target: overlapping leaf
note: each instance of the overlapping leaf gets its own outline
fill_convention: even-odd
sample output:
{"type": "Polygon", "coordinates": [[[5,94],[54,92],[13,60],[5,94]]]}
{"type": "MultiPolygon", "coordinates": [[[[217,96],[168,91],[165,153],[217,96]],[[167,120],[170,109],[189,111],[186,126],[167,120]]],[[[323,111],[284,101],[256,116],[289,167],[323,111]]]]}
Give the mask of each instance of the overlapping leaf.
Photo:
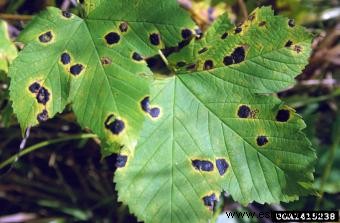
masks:
{"type": "Polygon", "coordinates": [[[8,32],[8,26],[6,22],[0,20],[0,72],[2,71],[6,73],[7,73],[8,69],[8,63],[12,61],[16,56],[17,54],[17,50],[15,46],[10,39],[8,32]]]}
{"type": "Polygon", "coordinates": [[[300,195],[308,193],[311,185],[315,154],[305,136],[301,131],[305,125],[299,115],[292,109],[282,104],[279,99],[258,93],[273,93],[293,83],[295,77],[307,63],[310,52],[311,37],[303,28],[294,26],[293,22],[279,16],[274,16],[270,8],[262,8],[255,11],[244,24],[235,28],[223,17],[212,26],[203,39],[194,41],[180,52],[170,57],[170,63],[177,67],[174,76],[155,81],[152,88],[150,107],[159,107],[162,113],[158,119],[150,119],[145,122],[140,140],[133,154],[123,150],[119,160],[123,161],[115,176],[120,200],[129,205],[131,211],[146,222],[207,222],[212,213],[213,204],[222,190],[231,194],[234,199],[244,204],[254,201],[271,203],[294,200],[300,195]]]}
{"type": "Polygon", "coordinates": [[[159,6],[152,1],[140,0],[114,1],[106,0],[86,1],[91,7],[91,11],[87,10],[86,17],[83,19],[67,12],[63,12],[55,8],[50,8],[34,18],[22,33],[19,40],[26,44],[24,49],[11,67],[10,74],[12,80],[11,89],[11,95],[14,110],[23,129],[35,125],[40,121],[44,121],[62,111],[70,102],[81,126],[87,127],[100,136],[111,151],[119,144],[129,148],[134,148],[145,116],[139,105],[141,100],[149,93],[149,81],[147,77],[152,74],[143,59],[150,56],[157,54],[160,49],[175,45],[183,40],[182,29],[193,30],[194,25],[189,16],[177,5],[176,1],[162,1],[159,6]]]}

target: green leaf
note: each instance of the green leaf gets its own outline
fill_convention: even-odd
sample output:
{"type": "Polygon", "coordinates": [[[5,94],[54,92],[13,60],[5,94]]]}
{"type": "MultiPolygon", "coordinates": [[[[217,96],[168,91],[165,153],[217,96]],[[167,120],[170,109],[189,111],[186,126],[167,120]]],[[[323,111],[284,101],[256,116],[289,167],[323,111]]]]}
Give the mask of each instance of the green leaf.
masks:
{"type": "Polygon", "coordinates": [[[10,69],[11,85],[10,92],[14,110],[17,116],[22,129],[38,124],[38,120],[44,121],[62,111],[67,104],[71,103],[79,123],[84,127],[88,127],[102,139],[108,150],[103,149],[104,155],[116,150],[121,145],[130,149],[135,147],[145,115],[140,108],[140,101],[149,93],[149,82],[148,78],[152,73],[143,59],[157,54],[161,48],[173,46],[183,40],[181,33],[183,28],[193,29],[194,25],[190,18],[177,4],[175,0],[162,2],[156,5],[151,1],[133,0],[123,1],[88,1],[91,6],[91,12],[87,10],[87,16],[83,19],[75,15],[61,11],[55,8],[49,8],[34,18],[21,34],[19,40],[27,45],[14,62],[10,69]],[[155,6],[163,10],[154,10],[155,6]]]}
{"type": "Polygon", "coordinates": [[[272,203],[285,202],[297,199],[299,195],[310,193],[315,153],[306,137],[301,131],[305,126],[301,117],[275,97],[262,93],[273,93],[294,83],[294,78],[304,67],[310,54],[311,36],[301,27],[293,26],[291,21],[279,16],[274,16],[269,7],[256,10],[242,26],[234,27],[222,16],[208,31],[203,39],[196,40],[177,54],[172,55],[169,59],[171,64],[177,66],[176,71],[171,77],[160,78],[152,84],[150,108],[158,107],[162,113],[158,118],[145,121],[140,140],[134,152],[123,150],[117,161],[128,160],[119,164],[115,177],[120,200],[129,205],[131,211],[142,220],[148,222],[207,222],[212,213],[213,202],[209,203],[207,199],[213,195],[218,199],[220,192],[224,190],[243,205],[253,201],[272,203]],[[228,169],[223,168],[224,161],[228,164],[228,169]],[[199,169],[195,168],[200,164],[206,164],[199,169]]]}
{"type": "Polygon", "coordinates": [[[17,50],[15,46],[10,39],[8,32],[8,26],[6,22],[1,20],[0,21],[0,72],[2,71],[6,73],[8,72],[8,63],[12,61],[16,56],[17,54],[17,50]]]}

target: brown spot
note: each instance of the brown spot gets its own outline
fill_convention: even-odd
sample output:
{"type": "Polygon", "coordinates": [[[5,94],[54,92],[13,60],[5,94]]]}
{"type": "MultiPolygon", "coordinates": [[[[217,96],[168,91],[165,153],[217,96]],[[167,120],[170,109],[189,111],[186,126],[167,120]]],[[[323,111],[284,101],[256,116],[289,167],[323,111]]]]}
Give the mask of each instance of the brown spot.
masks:
{"type": "Polygon", "coordinates": [[[45,32],[46,33],[40,35],[39,37],[39,41],[43,43],[47,43],[51,41],[53,37],[53,35],[51,31],[49,31],[45,32]]]}
{"type": "Polygon", "coordinates": [[[241,27],[237,27],[236,29],[235,27],[234,33],[237,34],[241,32],[242,30],[242,28],[241,27]]]}
{"type": "Polygon", "coordinates": [[[112,64],[112,60],[108,57],[102,57],[101,60],[102,65],[107,65],[112,64]]]}
{"type": "Polygon", "coordinates": [[[254,13],[248,16],[248,20],[253,21],[255,18],[255,14],[254,13]]]}
{"type": "Polygon", "coordinates": [[[294,51],[297,51],[295,52],[300,53],[302,51],[302,47],[298,45],[295,45],[294,47],[294,51]]]}
{"type": "Polygon", "coordinates": [[[127,32],[128,28],[128,23],[126,22],[124,22],[120,24],[119,27],[120,31],[123,32],[127,32]]]}
{"type": "Polygon", "coordinates": [[[259,24],[260,28],[261,27],[266,25],[266,21],[261,21],[259,24]]]}

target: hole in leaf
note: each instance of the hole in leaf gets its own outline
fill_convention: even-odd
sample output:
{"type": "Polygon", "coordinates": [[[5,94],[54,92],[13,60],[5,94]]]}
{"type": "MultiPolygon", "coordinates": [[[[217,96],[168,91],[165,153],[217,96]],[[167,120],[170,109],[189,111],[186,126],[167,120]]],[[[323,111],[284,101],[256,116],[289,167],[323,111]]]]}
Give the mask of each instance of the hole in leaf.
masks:
{"type": "Polygon", "coordinates": [[[247,118],[249,117],[251,113],[251,109],[247,106],[245,105],[241,105],[238,110],[238,113],[237,113],[240,118],[247,118]]]}
{"type": "Polygon", "coordinates": [[[85,67],[81,64],[76,64],[72,66],[71,65],[70,72],[70,73],[76,76],[80,74],[84,68],[85,67]]]}
{"type": "Polygon", "coordinates": [[[226,39],[228,37],[228,33],[226,32],[222,34],[221,39],[226,39]]]}
{"type": "Polygon", "coordinates": [[[154,33],[149,36],[149,37],[151,44],[156,46],[160,44],[160,38],[159,34],[155,33],[154,33]]]}
{"type": "Polygon", "coordinates": [[[66,65],[70,63],[71,62],[71,58],[69,54],[65,52],[65,54],[64,52],[61,56],[61,60],[62,64],[66,65]]]}
{"type": "Polygon", "coordinates": [[[280,122],[287,122],[289,120],[290,116],[290,112],[288,110],[282,109],[280,110],[279,110],[276,116],[276,120],[280,122]]]}
{"type": "Polygon", "coordinates": [[[233,64],[233,58],[230,56],[225,56],[223,60],[224,65],[228,66],[229,65],[233,64]]]}
{"type": "Polygon", "coordinates": [[[288,40],[285,45],[285,47],[289,47],[294,43],[290,40],[288,40]]]}
{"type": "Polygon", "coordinates": [[[36,82],[32,83],[29,87],[29,91],[33,93],[38,93],[40,88],[41,88],[40,84],[36,82]]]}
{"type": "Polygon", "coordinates": [[[185,40],[190,38],[193,34],[191,30],[189,29],[183,29],[181,33],[183,39],[185,39],[185,40]]]}
{"type": "Polygon", "coordinates": [[[203,69],[206,70],[212,69],[214,65],[212,60],[207,60],[204,62],[204,66],[203,69]]]}
{"type": "Polygon", "coordinates": [[[216,162],[216,166],[219,172],[219,173],[221,176],[225,174],[226,171],[229,166],[226,160],[224,159],[217,159],[216,162]]]}
{"type": "Polygon", "coordinates": [[[71,18],[72,14],[71,13],[66,11],[62,11],[62,15],[66,18],[71,18]]]}
{"type": "Polygon", "coordinates": [[[237,47],[231,55],[234,61],[234,63],[238,64],[239,63],[243,61],[245,57],[245,51],[243,47],[237,47]]]}
{"type": "Polygon", "coordinates": [[[214,167],[213,163],[207,160],[192,160],[192,166],[197,170],[206,171],[210,172],[208,171],[213,171],[214,167]]]}
{"type": "Polygon", "coordinates": [[[290,19],[288,20],[288,24],[290,27],[294,27],[295,25],[295,20],[294,19],[290,19]]]}
{"type": "Polygon", "coordinates": [[[118,168],[120,168],[125,167],[128,157],[125,155],[117,155],[115,166],[118,168]]]}
{"type": "Polygon", "coordinates": [[[266,136],[258,136],[256,142],[257,140],[257,145],[260,146],[262,146],[268,143],[268,140],[266,136]]]}
{"type": "Polygon", "coordinates": [[[241,32],[242,30],[242,28],[240,27],[236,27],[234,31],[235,34],[237,34],[241,32]]]}
{"type": "Polygon", "coordinates": [[[134,52],[132,56],[133,59],[137,61],[139,61],[143,60],[143,57],[139,54],[136,52],[134,52]]]}
{"type": "Polygon", "coordinates": [[[119,27],[120,31],[123,32],[127,32],[128,28],[128,23],[126,22],[124,22],[120,24],[119,27]]]}
{"type": "Polygon", "coordinates": [[[118,135],[119,134],[124,130],[125,126],[124,122],[123,121],[118,119],[114,119],[112,122],[112,120],[114,117],[114,115],[111,115],[106,119],[105,124],[104,122],[106,128],[111,131],[114,135],[118,135]]]}
{"type": "Polygon", "coordinates": [[[213,193],[210,195],[204,196],[202,199],[205,206],[207,206],[212,210],[214,207],[216,201],[217,201],[215,193],[213,193]]]}
{"type": "Polygon", "coordinates": [[[107,43],[107,44],[112,45],[118,43],[120,40],[120,35],[118,33],[114,32],[109,32],[111,33],[106,34],[105,39],[107,43]]]}
{"type": "Polygon", "coordinates": [[[36,98],[38,102],[39,103],[45,105],[46,105],[49,100],[50,94],[46,88],[42,87],[41,87],[38,92],[36,98]]]}
{"type": "Polygon", "coordinates": [[[47,31],[46,33],[40,35],[39,37],[39,41],[43,43],[47,43],[51,41],[53,37],[53,35],[51,31],[47,31]]]}
{"type": "Polygon", "coordinates": [[[48,117],[48,112],[45,108],[42,112],[37,115],[37,120],[40,122],[44,122],[48,120],[49,116],[48,117]]]}

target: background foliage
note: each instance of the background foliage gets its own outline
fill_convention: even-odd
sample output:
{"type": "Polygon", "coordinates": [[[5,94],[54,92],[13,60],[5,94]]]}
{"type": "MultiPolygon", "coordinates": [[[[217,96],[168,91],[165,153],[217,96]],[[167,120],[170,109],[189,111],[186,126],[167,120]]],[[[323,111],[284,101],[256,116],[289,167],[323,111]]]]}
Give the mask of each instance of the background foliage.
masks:
{"type": "MultiPolygon", "coordinates": [[[[258,6],[271,5],[276,12],[295,19],[296,23],[304,25],[314,33],[313,52],[307,67],[297,79],[298,84],[278,94],[280,98],[298,111],[304,117],[308,127],[305,131],[317,150],[318,158],[315,187],[323,197],[308,196],[290,204],[264,205],[253,203],[245,208],[236,203],[226,194],[224,199],[220,204],[220,211],[238,211],[242,210],[257,211],[286,209],[290,210],[335,209],[339,208],[340,200],[339,194],[340,182],[339,168],[340,154],[339,150],[340,124],[339,100],[340,90],[339,86],[340,74],[338,69],[340,64],[340,51],[338,43],[340,38],[339,7],[336,1],[309,1],[305,0],[273,1],[238,1],[226,0],[198,1],[180,0],[181,5],[188,10],[199,25],[207,28],[217,16],[225,11],[229,12],[230,18],[237,23],[243,19],[246,14],[258,6]]],[[[112,179],[115,157],[111,156],[101,160],[97,140],[80,139],[72,141],[66,141],[52,145],[21,158],[12,166],[7,166],[1,170],[0,187],[0,207],[0,221],[10,217],[19,217],[23,219],[30,219],[34,222],[64,221],[76,221],[123,222],[131,222],[136,221],[134,217],[129,215],[126,207],[118,203],[112,179]]],[[[12,154],[17,153],[22,143],[20,129],[14,116],[8,98],[8,81],[6,77],[7,65],[14,58],[13,45],[7,40],[5,23],[1,21],[0,42],[0,160],[4,160],[12,154]]],[[[0,18],[8,22],[8,29],[11,39],[16,38],[26,21],[31,19],[30,15],[34,15],[48,6],[55,6],[78,13],[78,9],[75,1],[61,1],[45,0],[29,1],[22,0],[14,1],[0,0],[0,18]]],[[[66,137],[81,133],[80,127],[76,124],[73,113],[66,109],[64,113],[36,128],[32,129],[26,147],[45,141],[50,144],[52,139],[66,137]]],[[[262,218],[253,222],[262,222],[262,218]]],[[[18,50],[23,46],[18,45],[18,50]]]]}

